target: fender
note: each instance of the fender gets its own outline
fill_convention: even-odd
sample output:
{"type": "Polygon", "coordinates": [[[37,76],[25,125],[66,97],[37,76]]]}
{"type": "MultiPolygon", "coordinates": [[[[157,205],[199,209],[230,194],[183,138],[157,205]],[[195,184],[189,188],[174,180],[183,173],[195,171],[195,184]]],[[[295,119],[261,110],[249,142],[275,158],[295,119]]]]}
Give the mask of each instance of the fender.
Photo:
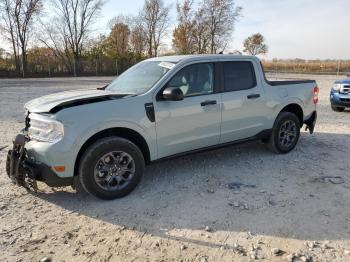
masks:
{"type": "MultiPolygon", "coordinates": [[[[295,97],[288,97],[281,103],[275,106],[274,111],[274,119],[276,119],[277,115],[281,112],[283,108],[291,104],[295,104],[299,105],[303,110],[304,106],[304,105],[303,101],[299,98],[295,97]]],[[[304,113],[303,111],[303,115],[304,117],[304,113]]]]}
{"type": "Polygon", "coordinates": [[[155,159],[157,155],[156,141],[156,138],[153,138],[144,128],[134,122],[117,120],[115,121],[102,121],[92,126],[90,126],[83,131],[82,131],[81,135],[74,143],[74,144],[77,148],[81,148],[86,142],[87,140],[96,134],[102,131],[113,128],[127,128],[132,130],[138,133],[144,138],[146,142],[150,152],[150,156],[151,160],[155,159]]]}

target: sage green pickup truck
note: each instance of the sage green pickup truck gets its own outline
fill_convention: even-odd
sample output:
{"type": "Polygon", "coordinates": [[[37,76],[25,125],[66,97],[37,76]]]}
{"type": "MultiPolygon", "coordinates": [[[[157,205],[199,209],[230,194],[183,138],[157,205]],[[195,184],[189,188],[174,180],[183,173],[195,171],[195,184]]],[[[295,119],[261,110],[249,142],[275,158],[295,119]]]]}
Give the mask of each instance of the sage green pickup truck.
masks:
{"type": "Polygon", "coordinates": [[[259,58],[248,56],[218,55],[191,55],[189,56],[171,56],[152,58],[136,64],[105,87],[61,92],[35,99],[25,105],[26,116],[25,127],[14,140],[13,149],[8,152],[7,165],[7,174],[16,184],[36,190],[36,181],[42,181],[51,187],[73,185],[78,182],[90,194],[103,199],[113,199],[125,196],[133,190],[140,181],[147,165],[159,160],[171,158],[193,152],[201,151],[251,140],[262,140],[275,153],[288,153],[296,146],[303,124],[312,134],[317,117],[316,108],[319,90],[314,80],[283,81],[267,81],[259,58]]]}

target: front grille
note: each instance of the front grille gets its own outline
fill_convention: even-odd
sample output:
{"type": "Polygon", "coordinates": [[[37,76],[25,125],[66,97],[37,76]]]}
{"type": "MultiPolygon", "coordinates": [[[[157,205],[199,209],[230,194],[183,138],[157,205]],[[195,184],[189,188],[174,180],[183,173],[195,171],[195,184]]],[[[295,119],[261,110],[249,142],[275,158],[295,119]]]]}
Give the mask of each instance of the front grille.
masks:
{"type": "Polygon", "coordinates": [[[340,101],[343,102],[350,102],[350,98],[340,98],[340,101]]]}
{"type": "Polygon", "coordinates": [[[341,89],[341,93],[346,93],[344,94],[350,93],[350,85],[344,85],[341,89]]]}

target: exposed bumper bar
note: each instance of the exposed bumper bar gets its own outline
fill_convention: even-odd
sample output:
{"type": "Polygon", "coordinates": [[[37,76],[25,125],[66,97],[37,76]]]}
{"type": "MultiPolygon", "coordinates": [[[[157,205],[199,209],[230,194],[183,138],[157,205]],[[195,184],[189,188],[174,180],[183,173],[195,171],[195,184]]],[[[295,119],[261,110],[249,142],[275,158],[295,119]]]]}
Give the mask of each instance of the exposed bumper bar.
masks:
{"type": "Polygon", "coordinates": [[[62,178],[58,176],[53,171],[49,166],[44,163],[37,162],[33,159],[29,159],[26,152],[25,145],[30,139],[24,135],[18,134],[13,142],[13,146],[12,150],[9,150],[7,155],[6,168],[7,174],[16,185],[22,186],[28,189],[37,190],[36,181],[41,181],[52,187],[68,186],[73,184],[73,177],[69,178],[62,178]]]}

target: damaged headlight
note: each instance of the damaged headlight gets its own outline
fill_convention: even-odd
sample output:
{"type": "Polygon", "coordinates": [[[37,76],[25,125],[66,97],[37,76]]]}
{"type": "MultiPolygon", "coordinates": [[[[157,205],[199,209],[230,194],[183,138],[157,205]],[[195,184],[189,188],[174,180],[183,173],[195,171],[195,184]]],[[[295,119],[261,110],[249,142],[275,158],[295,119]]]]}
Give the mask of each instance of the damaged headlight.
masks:
{"type": "Polygon", "coordinates": [[[30,126],[28,130],[28,133],[29,137],[35,140],[45,142],[53,143],[57,142],[63,138],[64,132],[64,127],[62,123],[58,121],[52,119],[48,117],[43,115],[35,114],[31,113],[29,116],[30,120],[30,126]]]}

